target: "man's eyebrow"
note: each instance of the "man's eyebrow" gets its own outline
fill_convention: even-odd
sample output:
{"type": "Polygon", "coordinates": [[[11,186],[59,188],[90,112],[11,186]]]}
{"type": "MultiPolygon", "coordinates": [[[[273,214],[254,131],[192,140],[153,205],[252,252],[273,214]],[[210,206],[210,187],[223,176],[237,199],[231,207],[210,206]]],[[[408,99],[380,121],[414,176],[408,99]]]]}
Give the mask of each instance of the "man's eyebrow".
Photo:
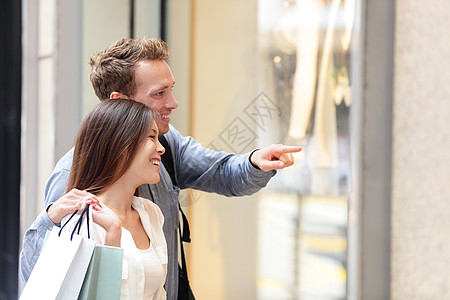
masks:
{"type": "Polygon", "coordinates": [[[168,88],[173,88],[175,84],[175,83],[174,81],[172,85],[165,85],[161,87],[158,87],[150,91],[151,94],[153,94],[153,93],[162,91],[168,88]]]}
{"type": "Polygon", "coordinates": [[[166,86],[161,86],[163,87],[158,87],[151,90],[150,89],[150,94],[152,94],[162,91],[168,87],[166,86]]]}

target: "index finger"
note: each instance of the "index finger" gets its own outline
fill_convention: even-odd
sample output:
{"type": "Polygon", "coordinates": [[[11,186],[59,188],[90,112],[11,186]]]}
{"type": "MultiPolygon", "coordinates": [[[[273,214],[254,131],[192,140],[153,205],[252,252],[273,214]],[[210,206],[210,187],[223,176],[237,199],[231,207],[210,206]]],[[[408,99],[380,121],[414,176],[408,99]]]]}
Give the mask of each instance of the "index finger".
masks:
{"type": "Polygon", "coordinates": [[[302,148],[301,146],[297,146],[281,145],[280,149],[276,149],[281,153],[292,153],[299,152],[303,149],[302,148]]]}

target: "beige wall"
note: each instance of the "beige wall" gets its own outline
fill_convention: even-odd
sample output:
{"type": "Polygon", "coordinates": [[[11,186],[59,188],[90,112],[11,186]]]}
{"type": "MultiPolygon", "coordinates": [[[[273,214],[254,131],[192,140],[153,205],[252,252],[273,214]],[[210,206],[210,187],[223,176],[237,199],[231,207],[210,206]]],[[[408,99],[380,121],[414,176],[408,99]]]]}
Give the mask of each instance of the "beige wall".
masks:
{"type": "Polygon", "coordinates": [[[450,299],[450,250],[448,243],[450,228],[450,121],[450,0],[421,1],[397,0],[396,5],[394,106],[393,121],[392,202],[392,220],[391,293],[392,299],[450,299]]]}
{"type": "Polygon", "coordinates": [[[177,109],[172,112],[171,120],[171,124],[184,135],[190,135],[190,97],[190,69],[191,63],[190,59],[191,55],[190,49],[191,37],[191,7],[190,0],[172,0],[168,2],[168,32],[166,40],[169,46],[171,53],[171,57],[168,62],[171,68],[176,83],[173,91],[174,95],[177,100],[179,105],[177,109]]]}
{"type": "Polygon", "coordinates": [[[104,49],[119,39],[129,37],[129,3],[122,0],[104,0],[86,1],[83,2],[83,42],[82,65],[82,74],[83,97],[82,112],[83,118],[99,101],[95,94],[89,79],[90,68],[88,64],[89,58],[93,56],[96,52],[104,49]]]}
{"type": "MultiPolygon", "coordinates": [[[[192,100],[191,131],[193,136],[205,146],[215,139],[242,111],[248,103],[252,101],[257,94],[253,87],[249,85],[249,79],[255,77],[254,56],[256,21],[256,1],[217,1],[197,0],[192,2],[193,15],[192,42],[192,100]]],[[[189,268],[193,289],[197,299],[256,299],[256,200],[250,197],[228,198],[216,195],[196,192],[194,205],[189,207],[192,243],[189,247],[189,268]]]]}

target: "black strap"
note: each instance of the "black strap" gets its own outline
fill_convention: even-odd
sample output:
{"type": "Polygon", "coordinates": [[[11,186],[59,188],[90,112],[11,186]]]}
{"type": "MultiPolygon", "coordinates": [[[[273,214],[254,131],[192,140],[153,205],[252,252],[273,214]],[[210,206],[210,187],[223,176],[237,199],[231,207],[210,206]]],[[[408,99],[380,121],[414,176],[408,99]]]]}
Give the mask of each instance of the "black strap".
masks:
{"type": "Polygon", "coordinates": [[[64,227],[68,224],[73,217],[77,214],[78,210],[75,210],[66,222],[62,225],[58,234],[58,236],[60,236],[64,227]]]}
{"type": "Polygon", "coordinates": [[[180,241],[181,255],[181,261],[182,267],[181,265],[180,271],[182,274],[182,276],[188,280],[187,269],[185,256],[181,231],[180,226],[179,228],[180,241]]]}
{"type": "MultiPolygon", "coordinates": [[[[181,221],[179,227],[180,244],[181,258],[181,267],[179,264],[179,272],[178,293],[177,300],[183,300],[185,299],[190,300],[195,300],[195,298],[189,284],[184,248],[183,242],[191,243],[190,235],[190,231],[188,221],[182,209],[180,204],[178,202],[178,207],[181,214],[181,218],[183,230],[183,234],[181,231],[181,221]]],[[[165,149],[165,153],[161,157],[164,166],[168,172],[174,186],[179,186],[175,175],[174,162],[173,157],[170,146],[167,140],[164,136],[159,136],[159,140],[162,145],[165,149]]]]}
{"type": "MultiPolygon", "coordinates": [[[[168,172],[174,186],[178,186],[177,180],[175,176],[175,172],[172,152],[167,140],[164,136],[159,136],[159,140],[165,149],[165,153],[161,157],[164,166],[168,172]]],[[[190,231],[188,221],[180,205],[178,205],[182,217],[183,231],[181,240],[189,243],[191,242],[190,235],[190,231]]]]}
{"type": "Polygon", "coordinates": [[[173,185],[178,186],[178,184],[175,175],[174,165],[172,152],[167,140],[163,135],[159,135],[159,141],[164,148],[165,148],[165,152],[162,156],[161,159],[172,181],[173,185]]]}
{"type": "Polygon", "coordinates": [[[73,231],[71,235],[71,241],[72,239],[74,234],[77,229],[77,234],[80,234],[80,232],[83,220],[83,216],[86,215],[87,228],[88,238],[90,238],[90,234],[89,227],[90,227],[89,222],[89,210],[90,204],[88,204],[84,209],[81,214],[80,217],[74,227],[73,231]]]}
{"type": "MultiPolygon", "coordinates": [[[[79,218],[75,224],[72,231],[70,240],[72,241],[74,235],[77,230],[77,234],[79,234],[81,229],[82,224],[84,215],[86,215],[87,225],[87,230],[88,238],[90,238],[89,222],[89,208],[90,204],[88,204],[81,213],[79,218]]],[[[63,225],[60,230],[58,236],[60,236],[63,229],[76,214],[77,214],[78,210],[75,210],[74,212],[69,218],[63,225]]]]}
{"type": "MultiPolygon", "coordinates": [[[[183,238],[181,232],[181,228],[179,227],[180,246],[181,250],[181,267],[178,263],[179,271],[178,293],[177,300],[195,300],[195,297],[189,283],[187,268],[184,250],[183,243],[183,238]]],[[[183,219],[183,224],[188,224],[185,216],[181,209],[180,209],[183,219]]],[[[182,229],[185,231],[185,228],[182,229]]]]}
{"type": "MultiPolygon", "coordinates": [[[[165,153],[162,155],[161,159],[165,167],[168,172],[173,184],[176,186],[178,185],[176,179],[172,152],[167,140],[163,135],[159,136],[159,140],[161,144],[165,149],[165,153]]],[[[186,272],[185,256],[184,255],[183,242],[191,243],[190,235],[190,231],[188,221],[179,203],[178,202],[178,207],[182,217],[183,231],[181,235],[181,229],[179,225],[180,239],[181,251],[182,265],[182,269],[186,272]]],[[[187,279],[187,274],[186,277],[187,279]]]]}

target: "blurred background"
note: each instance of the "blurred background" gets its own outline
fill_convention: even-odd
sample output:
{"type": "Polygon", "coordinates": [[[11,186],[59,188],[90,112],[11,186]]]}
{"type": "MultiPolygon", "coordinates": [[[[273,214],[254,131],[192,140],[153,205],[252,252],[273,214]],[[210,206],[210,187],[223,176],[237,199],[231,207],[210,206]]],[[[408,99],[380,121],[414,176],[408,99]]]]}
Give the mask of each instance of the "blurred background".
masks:
{"type": "Polygon", "coordinates": [[[2,0],[0,8],[0,86],[5,95],[0,100],[0,299],[16,299],[23,286],[18,276],[18,257],[24,233],[42,209],[45,184],[56,162],[71,147],[82,118],[98,101],[89,82],[88,58],[120,38],[148,36],[164,38],[171,50],[170,64],[176,81],[174,93],[179,103],[171,122],[183,135],[191,135],[205,146],[213,149],[241,153],[273,143],[301,144],[305,150],[295,156],[295,165],[278,173],[265,189],[250,197],[229,198],[197,191],[183,191],[180,200],[189,217],[192,243],[186,247],[191,284],[197,299],[450,299],[450,248],[447,241],[450,230],[450,84],[450,2],[446,0],[417,1],[403,0],[101,0],[2,0]]]}

